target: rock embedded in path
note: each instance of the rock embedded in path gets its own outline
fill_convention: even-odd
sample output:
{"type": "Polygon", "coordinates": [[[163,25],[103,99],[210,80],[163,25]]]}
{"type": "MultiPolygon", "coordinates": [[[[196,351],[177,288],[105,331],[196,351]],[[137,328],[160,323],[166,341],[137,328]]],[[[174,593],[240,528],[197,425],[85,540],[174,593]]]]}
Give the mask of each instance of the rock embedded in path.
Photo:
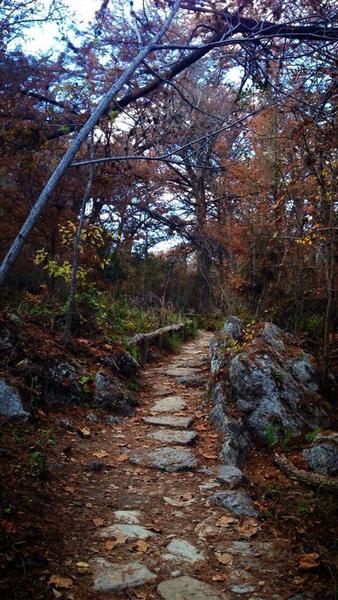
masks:
{"type": "Polygon", "coordinates": [[[171,394],[172,392],[171,388],[168,386],[164,386],[160,384],[156,385],[155,383],[152,390],[153,395],[162,397],[163,396],[167,396],[171,394]]]}
{"type": "Polygon", "coordinates": [[[131,457],[130,460],[132,463],[159,469],[167,472],[188,471],[195,469],[197,466],[197,461],[193,453],[187,449],[177,449],[169,447],[165,447],[149,452],[140,453],[131,457]]]}
{"type": "Polygon", "coordinates": [[[174,367],[165,371],[165,375],[172,377],[187,377],[195,375],[198,371],[198,369],[194,368],[174,367]]]}
{"type": "Polygon", "coordinates": [[[158,585],[157,590],[158,593],[163,600],[230,600],[230,596],[221,592],[204,582],[188,576],[183,576],[173,579],[165,580],[158,585]]]}
{"type": "Polygon", "coordinates": [[[182,410],[186,408],[187,404],[180,396],[169,396],[157,401],[151,408],[151,411],[158,412],[174,412],[182,410]]]}
{"type": "Polygon", "coordinates": [[[136,524],[118,523],[105,528],[100,530],[100,537],[104,538],[117,537],[121,535],[125,536],[129,540],[137,539],[144,540],[152,536],[156,535],[153,531],[146,529],[146,528],[136,524]]]}
{"type": "Polygon", "coordinates": [[[209,502],[214,505],[223,507],[233,514],[240,516],[250,516],[257,517],[260,515],[259,511],[255,508],[249,495],[242,491],[238,491],[228,490],[230,491],[220,492],[216,493],[209,497],[209,502]]]}
{"type": "Polygon", "coordinates": [[[245,477],[242,471],[236,467],[231,465],[223,465],[218,468],[216,476],[219,481],[226,484],[231,488],[237,487],[245,481],[245,477]]]}
{"type": "Polygon", "coordinates": [[[187,387],[199,387],[205,384],[207,380],[205,376],[201,375],[190,375],[188,376],[181,376],[176,378],[177,383],[183,385],[187,387]]]}
{"type": "Polygon", "coordinates": [[[147,436],[164,443],[170,443],[180,445],[187,445],[192,444],[197,437],[196,431],[160,430],[149,434],[147,436]]]}
{"type": "Polygon", "coordinates": [[[184,417],[172,416],[168,415],[170,416],[165,416],[143,417],[143,421],[148,424],[163,426],[177,428],[181,428],[186,429],[190,426],[193,421],[193,417],[184,417]]]}
{"type": "Polygon", "coordinates": [[[147,567],[138,562],[134,562],[125,564],[110,563],[102,558],[98,558],[95,562],[93,570],[94,580],[94,590],[101,592],[119,592],[125,589],[137,587],[156,579],[156,575],[150,572],[147,567]]]}
{"type": "Polygon", "coordinates": [[[205,559],[201,552],[186,540],[175,538],[170,543],[167,547],[168,552],[171,554],[188,561],[194,563],[205,559]]]}
{"type": "Polygon", "coordinates": [[[114,511],[114,516],[116,520],[122,523],[130,524],[131,525],[135,525],[139,523],[140,511],[134,510],[116,510],[118,511],[114,511]]]}

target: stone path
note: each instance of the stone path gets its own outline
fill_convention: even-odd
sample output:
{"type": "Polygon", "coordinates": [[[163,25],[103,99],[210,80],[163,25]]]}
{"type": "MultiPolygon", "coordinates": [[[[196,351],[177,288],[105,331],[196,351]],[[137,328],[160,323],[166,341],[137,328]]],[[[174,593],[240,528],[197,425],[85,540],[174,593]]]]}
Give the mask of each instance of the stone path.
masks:
{"type": "Polygon", "coordinates": [[[281,600],[292,597],[283,591],[286,583],[279,572],[274,547],[277,547],[279,563],[288,553],[285,540],[278,540],[273,545],[261,535],[260,510],[243,487],[245,480],[242,472],[232,467],[220,466],[218,460],[219,440],[202,408],[205,404],[206,387],[205,383],[208,372],[207,356],[210,334],[202,333],[194,340],[184,345],[178,355],[169,357],[163,364],[148,365],[143,376],[145,391],[142,395],[142,403],[135,416],[113,430],[114,441],[120,448],[120,455],[114,454],[113,474],[108,472],[99,484],[95,474],[89,484],[89,493],[95,495],[95,489],[104,482],[112,510],[95,532],[90,566],[93,579],[93,587],[87,598],[128,598],[144,600],[233,600],[240,598],[255,600],[281,600]]]}

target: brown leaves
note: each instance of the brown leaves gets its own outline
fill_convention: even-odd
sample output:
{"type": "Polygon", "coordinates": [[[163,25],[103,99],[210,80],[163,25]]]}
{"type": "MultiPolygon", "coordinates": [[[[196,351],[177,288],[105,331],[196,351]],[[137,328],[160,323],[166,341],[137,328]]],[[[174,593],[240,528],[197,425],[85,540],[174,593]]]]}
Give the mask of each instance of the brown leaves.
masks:
{"type": "Polygon", "coordinates": [[[116,463],[117,462],[120,463],[127,461],[129,459],[129,455],[127,454],[122,454],[115,458],[116,463]]]}
{"type": "Polygon", "coordinates": [[[259,525],[257,520],[253,518],[247,518],[238,529],[238,531],[241,537],[247,539],[253,537],[257,532],[259,525]]]}
{"type": "Polygon", "coordinates": [[[89,429],[85,427],[80,429],[79,430],[79,431],[82,435],[84,437],[90,437],[91,433],[89,429]]]}
{"type": "Polygon", "coordinates": [[[222,564],[228,566],[230,566],[233,562],[233,557],[231,554],[227,553],[225,553],[217,552],[216,555],[217,560],[222,564]]]}
{"type": "Polygon", "coordinates": [[[105,523],[104,519],[100,518],[95,518],[94,517],[93,522],[96,527],[100,527],[104,525],[105,523]]]}
{"type": "Polygon", "coordinates": [[[72,587],[73,585],[73,580],[70,578],[60,576],[56,575],[52,575],[49,580],[49,583],[60,589],[68,589],[72,587]]]}
{"type": "Polygon", "coordinates": [[[107,452],[104,450],[99,450],[101,451],[94,452],[93,455],[94,456],[99,459],[100,459],[104,458],[108,456],[108,452],[107,452]]]}
{"type": "Polygon", "coordinates": [[[319,565],[319,554],[315,553],[307,553],[309,554],[304,554],[299,556],[298,558],[299,564],[299,569],[303,570],[307,570],[318,567],[319,565]]]}
{"type": "Polygon", "coordinates": [[[140,553],[144,553],[148,550],[149,546],[144,540],[138,540],[133,544],[133,548],[136,552],[140,553]]]}

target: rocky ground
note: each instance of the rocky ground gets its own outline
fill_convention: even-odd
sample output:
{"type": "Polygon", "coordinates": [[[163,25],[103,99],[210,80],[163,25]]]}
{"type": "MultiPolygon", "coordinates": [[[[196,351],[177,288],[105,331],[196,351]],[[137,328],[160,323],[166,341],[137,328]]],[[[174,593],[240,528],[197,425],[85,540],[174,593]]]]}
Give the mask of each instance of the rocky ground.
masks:
{"type": "MultiPolygon", "coordinates": [[[[310,600],[332,598],[326,573],[320,568],[323,557],[313,550],[301,515],[294,516],[291,508],[282,507],[281,497],[268,496],[267,489],[283,489],[283,499],[307,498],[300,485],[287,479],[273,466],[267,450],[253,449],[241,471],[232,465],[220,465],[219,456],[222,440],[209,419],[210,407],[206,395],[206,383],[209,372],[208,350],[211,334],[203,332],[196,339],[183,345],[179,353],[144,368],[139,407],[131,418],[116,419],[78,410],[66,420],[53,413],[54,422],[58,422],[57,440],[58,450],[51,448],[48,475],[45,482],[36,486],[33,495],[26,482],[22,487],[14,513],[25,515],[25,522],[19,532],[15,532],[15,518],[8,513],[4,520],[11,543],[5,549],[3,564],[6,574],[0,584],[6,598],[64,598],[70,600],[87,600],[115,598],[167,600],[310,600]]],[[[15,467],[15,452],[5,460],[15,467]]],[[[39,416],[49,425],[51,417],[43,413],[39,416]]]]}

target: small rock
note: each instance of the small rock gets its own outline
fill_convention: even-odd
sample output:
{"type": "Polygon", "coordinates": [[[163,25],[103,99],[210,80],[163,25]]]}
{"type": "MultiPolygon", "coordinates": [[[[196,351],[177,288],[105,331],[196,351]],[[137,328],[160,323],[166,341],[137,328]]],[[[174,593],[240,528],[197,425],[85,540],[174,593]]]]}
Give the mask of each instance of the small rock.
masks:
{"type": "Polygon", "coordinates": [[[87,463],[86,468],[87,470],[95,472],[101,472],[106,465],[107,464],[103,461],[99,460],[92,460],[87,463]]]}
{"type": "Polygon", "coordinates": [[[22,402],[19,393],[16,388],[8,384],[2,379],[0,379],[0,414],[9,417],[14,417],[27,418],[31,415],[26,411],[24,410],[22,402]]]}
{"type": "Polygon", "coordinates": [[[109,425],[117,425],[123,423],[124,421],[123,417],[119,417],[111,415],[110,415],[106,417],[106,423],[109,425]]]}
{"type": "Polygon", "coordinates": [[[134,562],[125,564],[118,564],[110,563],[102,558],[98,558],[94,565],[94,590],[101,592],[118,592],[128,588],[132,588],[140,586],[148,582],[154,581],[156,579],[156,575],[150,572],[147,567],[138,562],[134,562]]]}
{"type": "Polygon", "coordinates": [[[193,453],[187,449],[177,449],[169,447],[165,447],[149,452],[145,452],[131,457],[130,460],[132,463],[159,469],[167,472],[184,471],[189,471],[195,469],[197,466],[197,461],[193,453]]]}
{"type": "Polygon", "coordinates": [[[197,436],[196,432],[192,431],[181,431],[163,430],[158,431],[153,432],[155,433],[150,433],[148,437],[151,437],[156,440],[162,442],[167,443],[171,443],[179,445],[187,445],[191,444],[195,440],[197,436]]]}
{"type": "Polygon", "coordinates": [[[232,488],[237,487],[245,481],[245,477],[241,470],[234,466],[230,465],[223,465],[218,468],[217,475],[216,475],[218,480],[228,485],[232,488]]]}
{"type": "Polygon", "coordinates": [[[134,525],[139,523],[140,511],[134,510],[119,510],[114,512],[115,519],[122,523],[130,524],[134,525]]]}
{"type": "Polygon", "coordinates": [[[115,524],[100,530],[100,537],[106,538],[115,537],[122,534],[128,538],[126,539],[139,539],[144,540],[152,536],[156,535],[154,531],[149,530],[139,525],[120,523],[122,524],[115,524]]]}
{"type": "Polygon", "coordinates": [[[230,491],[220,492],[216,493],[209,497],[210,503],[214,505],[221,506],[226,509],[230,512],[236,515],[255,516],[255,517],[259,516],[259,512],[254,506],[251,499],[245,492],[239,491],[234,491],[230,491]]]}
{"type": "Polygon", "coordinates": [[[74,425],[69,420],[64,418],[61,418],[57,420],[57,424],[61,427],[69,431],[76,431],[76,429],[74,425]]]}
{"type": "Polygon", "coordinates": [[[186,417],[164,416],[160,416],[156,417],[144,417],[143,420],[145,423],[162,426],[187,429],[193,421],[193,417],[186,417]]]}
{"type": "Polygon", "coordinates": [[[98,416],[93,413],[91,413],[86,416],[86,420],[91,424],[94,424],[99,423],[99,419],[98,416]]]}
{"type": "Polygon", "coordinates": [[[204,582],[188,576],[184,576],[173,579],[165,580],[158,585],[157,590],[158,594],[165,600],[230,600],[230,596],[220,592],[208,584],[204,582]]]}
{"type": "Polygon", "coordinates": [[[181,397],[177,396],[169,396],[163,399],[156,402],[151,408],[152,411],[157,412],[174,412],[182,410],[186,408],[187,404],[181,397]]]}
{"type": "Polygon", "coordinates": [[[176,380],[178,384],[184,385],[187,387],[193,387],[191,388],[199,387],[206,383],[207,380],[205,376],[201,375],[193,375],[191,376],[187,376],[177,377],[176,380]]]}
{"type": "Polygon", "coordinates": [[[220,483],[214,482],[208,482],[210,483],[206,483],[199,485],[199,489],[202,491],[207,491],[215,488],[216,487],[220,487],[220,483]]]}
{"type": "Polygon", "coordinates": [[[192,544],[185,540],[176,538],[177,539],[173,539],[167,547],[167,550],[172,554],[190,562],[196,562],[204,559],[203,554],[198,551],[192,544]]]}
{"type": "Polygon", "coordinates": [[[305,460],[313,471],[326,475],[334,476],[338,474],[338,445],[332,444],[334,445],[322,443],[323,444],[316,445],[311,448],[303,450],[303,455],[305,460]]]}
{"type": "Polygon", "coordinates": [[[230,587],[230,588],[233,593],[240,594],[245,594],[250,593],[255,591],[255,587],[250,585],[237,585],[230,587]]]}
{"type": "Polygon", "coordinates": [[[174,570],[176,571],[172,571],[171,574],[172,577],[178,577],[182,575],[182,572],[179,570],[174,570]]]}
{"type": "Polygon", "coordinates": [[[165,370],[165,375],[175,377],[187,377],[195,375],[197,371],[196,369],[191,368],[175,367],[177,368],[172,368],[166,371],[165,370]]]}

